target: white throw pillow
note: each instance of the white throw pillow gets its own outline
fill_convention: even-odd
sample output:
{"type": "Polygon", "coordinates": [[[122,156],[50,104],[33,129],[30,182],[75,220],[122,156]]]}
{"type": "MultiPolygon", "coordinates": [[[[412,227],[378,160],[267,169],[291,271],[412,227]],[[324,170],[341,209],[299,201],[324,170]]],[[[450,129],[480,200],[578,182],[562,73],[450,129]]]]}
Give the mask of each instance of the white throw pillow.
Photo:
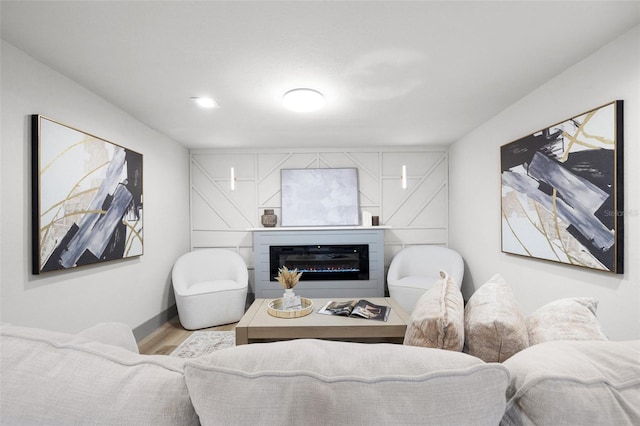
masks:
{"type": "Polygon", "coordinates": [[[109,322],[105,323],[99,323],[78,333],[77,336],[80,336],[92,341],[121,347],[136,353],[139,353],[139,349],[134,335],[129,326],[123,323],[113,322],[109,322]]]}

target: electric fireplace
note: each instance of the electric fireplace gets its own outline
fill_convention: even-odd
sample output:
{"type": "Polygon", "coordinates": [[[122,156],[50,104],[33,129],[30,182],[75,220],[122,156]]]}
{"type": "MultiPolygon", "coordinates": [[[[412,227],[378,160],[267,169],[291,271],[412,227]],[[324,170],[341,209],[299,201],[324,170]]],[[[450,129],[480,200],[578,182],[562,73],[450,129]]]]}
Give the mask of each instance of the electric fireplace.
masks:
{"type": "Polygon", "coordinates": [[[299,245],[269,246],[270,281],[275,281],[278,274],[278,269],[285,266],[289,269],[297,268],[299,272],[304,272],[300,281],[324,281],[347,280],[369,280],[369,244],[359,245],[351,244],[347,245],[299,245]]]}

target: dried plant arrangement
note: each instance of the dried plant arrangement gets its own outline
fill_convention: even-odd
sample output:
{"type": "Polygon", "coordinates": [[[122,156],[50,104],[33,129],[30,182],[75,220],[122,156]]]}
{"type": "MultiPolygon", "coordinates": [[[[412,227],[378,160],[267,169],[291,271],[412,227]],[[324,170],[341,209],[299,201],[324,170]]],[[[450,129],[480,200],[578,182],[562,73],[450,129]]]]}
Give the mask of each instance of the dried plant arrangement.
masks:
{"type": "Polygon", "coordinates": [[[281,285],[284,289],[293,289],[298,282],[301,276],[302,276],[302,272],[298,272],[297,268],[290,270],[285,266],[278,269],[278,275],[276,278],[281,285]]]}

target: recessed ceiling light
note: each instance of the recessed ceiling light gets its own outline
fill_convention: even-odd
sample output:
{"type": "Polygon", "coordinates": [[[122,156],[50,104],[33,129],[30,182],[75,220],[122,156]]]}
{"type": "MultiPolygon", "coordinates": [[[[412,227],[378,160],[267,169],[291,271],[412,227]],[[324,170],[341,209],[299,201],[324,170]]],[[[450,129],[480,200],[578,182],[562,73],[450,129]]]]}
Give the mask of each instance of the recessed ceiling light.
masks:
{"type": "Polygon", "coordinates": [[[324,104],[324,97],[322,93],[313,89],[305,88],[298,88],[287,91],[283,96],[283,105],[288,109],[297,112],[312,112],[321,108],[324,104]]]}
{"type": "Polygon", "coordinates": [[[218,108],[219,106],[215,100],[213,98],[209,97],[192,97],[191,100],[193,101],[199,106],[203,108],[218,108]]]}

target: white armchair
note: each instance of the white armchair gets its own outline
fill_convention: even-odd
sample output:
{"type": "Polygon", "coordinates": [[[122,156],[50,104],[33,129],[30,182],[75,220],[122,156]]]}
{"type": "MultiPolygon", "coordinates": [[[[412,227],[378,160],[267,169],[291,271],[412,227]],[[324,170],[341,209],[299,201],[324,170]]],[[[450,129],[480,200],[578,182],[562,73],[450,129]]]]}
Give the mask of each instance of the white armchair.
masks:
{"type": "Polygon", "coordinates": [[[238,253],[225,249],[203,249],[188,253],[180,257],[174,265],[172,272],[173,285],[180,322],[184,328],[191,330],[236,322],[240,320],[244,313],[248,288],[248,271],[245,262],[238,253]]]}
{"type": "Polygon", "coordinates": [[[390,264],[387,276],[387,282],[390,296],[394,299],[410,314],[413,310],[418,300],[426,290],[434,286],[437,281],[441,279],[439,272],[444,269],[460,288],[464,272],[464,265],[463,260],[457,252],[442,246],[432,245],[418,245],[404,248],[395,255],[390,264]]]}

